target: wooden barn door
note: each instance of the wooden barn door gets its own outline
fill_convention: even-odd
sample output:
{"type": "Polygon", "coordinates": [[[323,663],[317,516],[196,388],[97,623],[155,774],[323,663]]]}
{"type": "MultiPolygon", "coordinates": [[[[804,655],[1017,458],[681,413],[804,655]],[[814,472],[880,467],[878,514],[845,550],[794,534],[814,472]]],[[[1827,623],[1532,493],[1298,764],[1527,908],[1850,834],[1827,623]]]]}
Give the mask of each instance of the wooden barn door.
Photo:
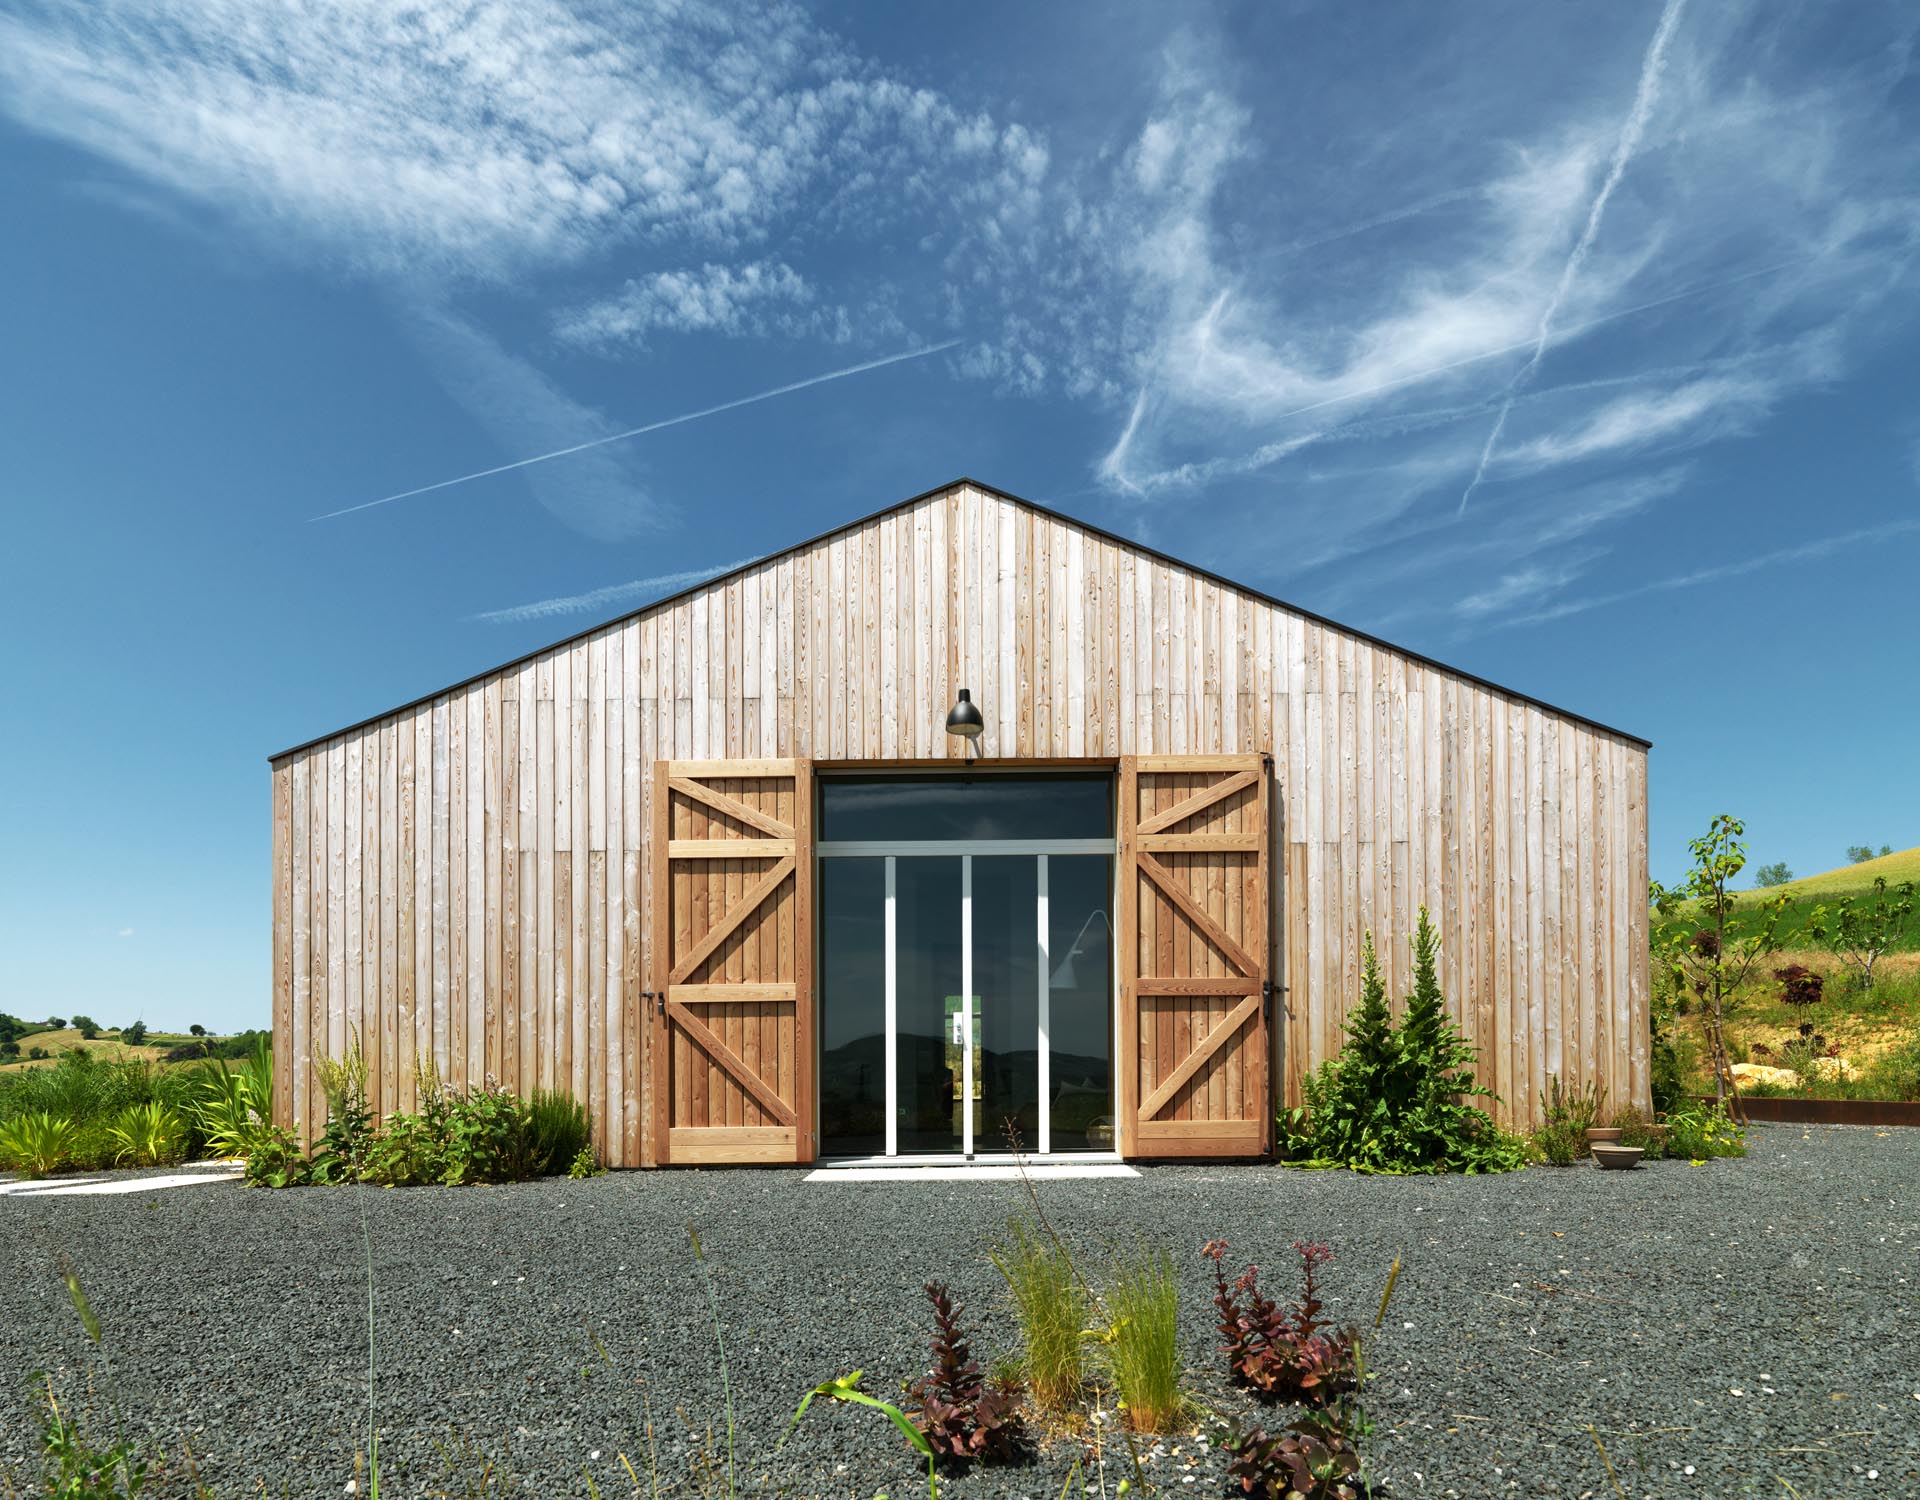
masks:
{"type": "Polygon", "coordinates": [[[1268,1149],[1272,1112],[1267,1025],[1268,959],[1267,773],[1260,756],[1138,757],[1122,762],[1120,797],[1120,1120],[1122,1154],[1135,1157],[1261,1155],[1268,1149]]]}
{"type": "Polygon", "coordinates": [[[810,1162],[814,1153],[814,1038],[811,972],[811,768],[805,760],[661,762],[656,772],[652,1072],[657,1160],[664,1164],[810,1162]]]}

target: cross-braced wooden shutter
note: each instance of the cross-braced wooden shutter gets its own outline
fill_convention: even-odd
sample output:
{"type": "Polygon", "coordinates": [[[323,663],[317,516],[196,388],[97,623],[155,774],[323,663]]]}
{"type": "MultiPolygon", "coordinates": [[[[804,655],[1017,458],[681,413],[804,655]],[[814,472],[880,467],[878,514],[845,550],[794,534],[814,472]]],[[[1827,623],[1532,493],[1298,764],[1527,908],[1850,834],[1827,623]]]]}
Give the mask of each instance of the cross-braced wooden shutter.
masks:
{"type": "Polygon", "coordinates": [[[1173,756],[1123,760],[1121,776],[1121,1151],[1133,1157],[1260,1155],[1269,1148],[1271,1107],[1265,996],[1268,973],[1267,773],[1260,756],[1173,756]]]}
{"type": "Polygon", "coordinates": [[[814,1037],[811,984],[811,767],[805,760],[660,762],[655,792],[655,943],[653,1065],[657,1159],[663,1163],[803,1162],[813,1159],[814,1037]]]}

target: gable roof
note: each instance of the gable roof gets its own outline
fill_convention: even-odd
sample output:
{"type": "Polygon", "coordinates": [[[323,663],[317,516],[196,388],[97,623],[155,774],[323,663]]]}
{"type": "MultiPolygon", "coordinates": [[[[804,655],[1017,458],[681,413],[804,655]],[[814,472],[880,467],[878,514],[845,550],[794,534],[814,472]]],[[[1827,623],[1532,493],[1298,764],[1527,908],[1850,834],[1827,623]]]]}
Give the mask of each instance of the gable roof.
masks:
{"type": "Polygon", "coordinates": [[[1462,669],[1338,621],[1094,524],[979,480],[962,476],[768,553],[745,564],[619,614],[388,709],[298,743],[268,756],[270,763],[432,702],[623,622],[667,606],[889,515],[966,486],[1078,529],[1137,554],[1149,557],[1231,590],[1467,682],[1650,750],[1651,740],[1462,669]]]}

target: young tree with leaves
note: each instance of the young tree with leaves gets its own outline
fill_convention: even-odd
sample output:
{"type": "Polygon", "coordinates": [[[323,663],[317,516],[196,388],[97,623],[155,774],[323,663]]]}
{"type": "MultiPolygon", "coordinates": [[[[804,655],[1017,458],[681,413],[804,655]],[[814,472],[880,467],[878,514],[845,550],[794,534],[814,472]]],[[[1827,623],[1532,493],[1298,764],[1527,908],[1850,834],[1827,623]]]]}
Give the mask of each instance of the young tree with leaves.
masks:
{"type": "Polygon", "coordinates": [[[1880,958],[1902,941],[1915,908],[1916,888],[1911,880],[1889,889],[1885,876],[1875,877],[1871,898],[1842,897],[1831,911],[1824,903],[1815,907],[1808,924],[1808,932],[1838,957],[1861,973],[1864,991],[1871,991],[1874,968],[1880,958]]]}
{"type": "Polygon", "coordinates": [[[1789,899],[1784,893],[1766,899],[1746,913],[1740,909],[1740,897],[1729,888],[1746,864],[1743,822],[1725,813],[1713,818],[1707,834],[1688,843],[1694,866],[1673,888],[1650,882],[1650,900],[1663,918],[1673,918],[1690,902],[1701,924],[1695,931],[1675,930],[1657,956],[1672,985],[1691,990],[1701,1003],[1718,1099],[1724,1102],[1734,1090],[1725,1037],[1726,1011],[1757,964],[1779,948],[1778,928],[1789,899]]]}

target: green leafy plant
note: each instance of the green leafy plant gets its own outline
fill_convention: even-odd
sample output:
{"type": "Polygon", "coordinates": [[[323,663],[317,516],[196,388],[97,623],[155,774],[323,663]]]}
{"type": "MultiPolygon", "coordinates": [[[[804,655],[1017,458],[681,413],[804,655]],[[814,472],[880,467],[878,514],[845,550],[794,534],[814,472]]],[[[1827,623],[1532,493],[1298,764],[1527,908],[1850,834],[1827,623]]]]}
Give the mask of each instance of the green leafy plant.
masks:
{"type": "Polygon", "coordinates": [[[58,1169],[67,1158],[75,1137],[75,1126],[70,1119],[44,1111],[21,1115],[0,1124],[0,1162],[17,1170],[29,1178],[43,1177],[58,1169]]]}
{"type": "Polygon", "coordinates": [[[1784,894],[1764,899],[1751,913],[1744,912],[1730,884],[1745,866],[1744,823],[1728,814],[1714,816],[1706,835],[1688,842],[1694,867],[1673,888],[1650,882],[1650,899],[1663,918],[1674,918],[1687,903],[1702,925],[1690,934],[1683,923],[1673,928],[1655,958],[1675,993],[1691,992],[1701,1007],[1718,1098],[1734,1094],[1725,1025],[1729,1008],[1756,966],[1779,947],[1778,932],[1788,899],[1784,894]]]}
{"type": "Polygon", "coordinates": [[[1890,888],[1884,875],[1875,878],[1870,896],[1844,896],[1830,909],[1824,904],[1816,906],[1807,926],[1810,934],[1843,961],[1858,971],[1863,990],[1872,990],[1875,968],[1882,956],[1903,942],[1916,907],[1916,886],[1911,880],[1890,888]]]}
{"type": "Polygon", "coordinates": [[[1011,1293],[1024,1347],[1023,1374],[1037,1404],[1046,1411],[1062,1412],[1079,1400],[1084,1380],[1082,1342],[1088,1318],[1088,1298],[1065,1250],[1020,1218],[1010,1221],[1007,1242],[989,1253],[1011,1293]]]}
{"type": "Polygon", "coordinates": [[[1132,1430],[1148,1433],[1170,1432],[1186,1413],[1188,1402],[1180,1384],[1181,1366],[1178,1326],[1178,1278],[1171,1254],[1142,1248],[1135,1257],[1116,1264],[1109,1277],[1105,1304],[1114,1321],[1105,1342],[1115,1389],[1132,1430]]]}
{"type": "Polygon", "coordinates": [[[290,1130],[266,1123],[255,1131],[249,1143],[243,1176],[248,1185],[279,1189],[302,1185],[312,1180],[310,1168],[301,1142],[290,1130]]]}
{"type": "Polygon", "coordinates": [[[1667,1155],[1668,1128],[1654,1126],[1635,1110],[1623,1109],[1616,1112],[1609,1121],[1610,1125],[1621,1130],[1621,1145],[1641,1147],[1646,1160],[1657,1160],[1667,1155]]]}
{"type": "Polygon", "coordinates": [[[484,1087],[451,1101],[447,1119],[449,1158],[444,1181],[450,1184],[522,1181],[535,1175],[534,1145],[529,1104],[503,1088],[484,1087]]]}
{"type": "Polygon", "coordinates": [[[165,1104],[156,1101],[129,1107],[108,1125],[107,1133],[114,1145],[114,1160],[117,1165],[150,1166],[177,1161],[185,1157],[188,1127],[178,1114],[165,1104]]]}
{"type": "Polygon", "coordinates": [[[908,1418],[927,1440],[938,1460],[958,1467],[972,1462],[1001,1463],[1016,1461],[1027,1450],[1024,1425],[1012,1393],[989,1387],[971,1353],[969,1340],[960,1323],[961,1309],[953,1303],[946,1286],[929,1281],[923,1288],[933,1307],[936,1327],[930,1339],[933,1366],[909,1387],[908,1394],[917,1405],[908,1418]]]}
{"type": "Polygon", "coordinates": [[[113,1444],[98,1447],[79,1421],[63,1409],[50,1376],[46,1378],[41,1440],[43,1494],[51,1500],[137,1500],[150,1478],[148,1461],[127,1437],[120,1417],[111,1361],[105,1345],[103,1329],[72,1263],[62,1254],[57,1266],[70,1302],[102,1364],[104,1386],[118,1432],[113,1444]]]}
{"type": "Polygon", "coordinates": [[[149,1466],[135,1444],[123,1439],[105,1447],[95,1446],[79,1422],[64,1411],[49,1377],[46,1384],[41,1440],[43,1493],[50,1500],[134,1500],[145,1488],[149,1466]]]}
{"type": "Polygon", "coordinates": [[[1447,1012],[1438,977],[1439,935],[1423,906],[1413,938],[1415,984],[1397,1028],[1393,1026],[1370,933],[1364,941],[1362,999],[1348,1024],[1348,1038],[1340,1053],[1303,1080],[1304,1107],[1280,1116],[1280,1132],[1292,1159],[1303,1165],[1338,1166],[1373,1172],[1485,1172],[1513,1170],[1525,1163],[1525,1142],[1500,1128],[1472,1099],[1497,1097],[1473,1073],[1479,1051],[1467,1042],[1447,1012]]]}
{"type": "Polygon", "coordinates": [[[591,1143],[581,1145],[568,1167],[566,1174],[570,1180],[580,1181],[599,1175],[606,1170],[595,1155],[591,1143]]]}
{"type": "Polygon", "coordinates": [[[324,1183],[353,1182],[362,1178],[373,1137],[374,1117],[367,1098],[368,1068],[356,1029],[349,1028],[349,1046],[341,1058],[315,1058],[314,1071],[327,1102],[328,1117],[321,1139],[309,1163],[312,1181],[324,1183]]]}
{"type": "Polygon", "coordinates": [[[1543,1125],[1531,1138],[1536,1154],[1549,1165],[1569,1166],[1590,1155],[1586,1132],[1595,1126],[1604,1103],[1605,1088],[1594,1082],[1577,1089],[1566,1088],[1557,1074],[1550,1078],[1543,1113],[1543,1125]]]}
{"type": "Polygon", "coordinates": [[[388,1117],[369,1143],[362,1172],[362,1180],[387,1187],[407,1187],[442,1183],[446,1180],[451,1159],[451,1147],[445,1120],[445,1106],[431,1100],[423,1113],[398,1112],[388,1117]]]}
{"type": "Polygon", "coordinates": [[[1667,1149],[1671,1156],[1699,1161],[1722,1157],[1737,1157],[1746,1155],[1744,1131],[1732,1118],[1724,1100],[1711,1105],[1690,1107],[1669,1112],[1664,1119],[1668,1132],[1667,1149]]]}
{"type": "Polygon", "coordinates": [[[938,1488],[935,1468],[936,1452],[928,1437],[900,1407],[874,1397],[858,1388],[864,1372],[856,1369],[849,1374],[821,1383],[805,1394],[775,1449],[783,1448],[816,1398],[824,1398],[837,1402],[861,1406],[880,1412],[888,1418],[917,1452],[926,1458],[928,1470],[928,1493],[931,1500],[937,1500],[938,1488]]]}

